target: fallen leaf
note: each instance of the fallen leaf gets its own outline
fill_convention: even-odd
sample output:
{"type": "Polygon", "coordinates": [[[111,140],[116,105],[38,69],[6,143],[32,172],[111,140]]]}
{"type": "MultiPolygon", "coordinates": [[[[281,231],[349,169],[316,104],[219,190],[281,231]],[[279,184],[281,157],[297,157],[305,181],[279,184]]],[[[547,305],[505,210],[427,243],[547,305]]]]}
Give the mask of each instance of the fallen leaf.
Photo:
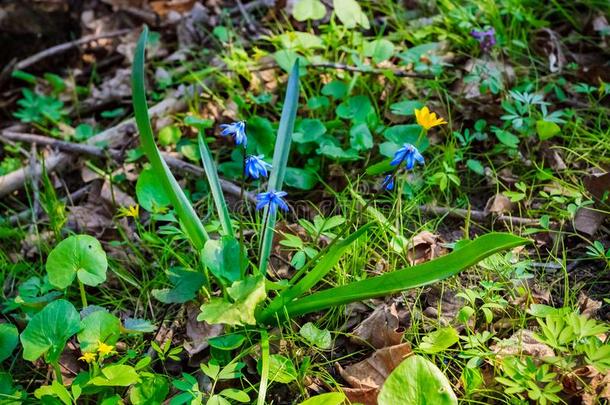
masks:
{"type": "Polygon", "coordinates": [[[196,2],[195,0],[156,0],[150,2],[150,8],[157,14],[162,17],[164,17],[170,12],[184,13],[190,11],[193,7],[196,2]]]}
{"type": "Polygon", "coordinates": [[[544,358],[554,357],[555,355],[553,349],[535,339],[534,334],[531,330],[521,329],[513,334],[510,338],[501,340],[490,347],[491,351],[496,354],[499,358],[508,356],[521,355],[530,356],[535,360],[541,360],[544,358]]]}
{"type": "Polygon", "coordinates": [[[117,187],[112,187],[109,181],[105,181],[100,192],[100,198],[104,201],[111,206],[129,207],[136,205],[135,200],[130,196],[121,190],[117,187]]]}
{"type": "Polygon", "coordinates": [[[581,314],[590,317],[594,317],[599,309],[601,308],[602,302],[589,298],[584,292],[580,292],[578,300],[578,306],[581,314]]]}
{"type": "Polygon", "coordinates": [[[586,207],[580,207],[576,213],[574,220],[574,229],[579,232],[592,236],[597,232],[606,217],[605,213],[586,207]]]}
{"type": "Polygon", "coordinates": [[[404,331],[399,325],[399,319],[395,304],[383,305],[375,309],[372,314],[368,317],[359,325],[354,330],[351,339],[353,343],[358,344],[367,343],[377,349],[385,347],[397,345],[401,342],[404,331]]]}
{"type": "Polygon", "coordinates": [[[197,321],[197,317],[200,311],[198,305],[197,305],[190,302],[186,304],[186,336],[191,340],[184,343],[185,350],[192,356],[206,349],[209,345],[208,341],[211,338],[219,336],[224,332],[224,326],[221,324],[217,324],[211,325],[204,321],[197,321]]]}
{"type": "Polygon", "coordinates": [[[602,374],[598,372],[591,380],[589,385],[590,389],[585,391],[582,397],[582,405],[595,405],[603,403],[608,403],[604,401],[610,401],[610,373],[602,374]]]}
{"type": "Polygon", "coordinates": [[[428,231],[423,231],[411,238],[411,239],[408,243],[408,251],[407,253],[408,259],[411,265],[419,264],[436,258],[446,253],[446,249],[441,244],[441,240],[439,235],[436,235],[428,231]]]}
{"type": "Polygon", "coordinates": [[[488,200],[485,207],[484,212],[488,213],[499,214],[507,213],[511,212],[512,208],[512,204],[509,198],[502,194],[496,194],[488,200]]]}
{"type": "MultiPolygon", "coordinates": [[[[448,326],[452,324],[461,308],[465,305],[466,301],[462,298],[456,296],[454,291],[433,287],[426,295],[426,304],[428,305],[423,312],[426,317],[434,319],[435,323],[438,321],[443,326],[448,326]]],[[[457,327],[458,331],[463,325],[457,327]]]]}
{"type": "Polygon", "coordinates": [[[337,364],[340,374],[352,388],[344,390],[349,400],[354,403],[359,402],[365,405],[376,405],[378,393],[389,374],[411,353],[411,347],[409,343],[403,343],[403,344],[392,346],[377,350],[367,359],[344,368],[337,364]]]}

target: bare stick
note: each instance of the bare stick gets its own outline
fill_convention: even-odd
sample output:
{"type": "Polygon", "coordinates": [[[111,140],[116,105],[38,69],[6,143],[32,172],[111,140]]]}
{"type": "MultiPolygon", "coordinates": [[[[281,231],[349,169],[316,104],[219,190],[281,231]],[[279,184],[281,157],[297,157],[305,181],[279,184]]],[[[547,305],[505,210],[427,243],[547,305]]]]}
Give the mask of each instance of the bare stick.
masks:
{"type": "Polygon", "coordinates": [[[80,155],[85,155],[103,158],[109,155],[113,158],[116,159],[120,158],[120,153],[113,150],[106,150],[102,148],[86,144],[83,144],[68,142],[45,136],[34,134],[9,131],[0,132],[0,140],[5,139],[17,142],[23,142],[47,146],[62,151],[80,155]]]}
{"type": "Polygon", "coordinates": [[[352,72],[356,72],[368,74],[383,74],[387,72],[391,72],[394,76],[401,77],[423,78],[430,79],[434,79],[434,75],[431,75],[397,69],[384,69],[369,67],[370,66],[364,67],[352,66],[343,64],[335,63],[325,63],[313,63],[306,66],[314,68],[325,68],[339,70],[343,70],[352,72]]]}
{"type": "MultiPolygon", "coordinates": [[[[23,142],[47,146],[72,154],[84,155],[102,158],[109,157],[117,161],[121,160],[121,153],[115,150],[110,150],[91,145],[68,142],[44,136],[33,134],[8,131],[0,132],[0,142],[4,139],[17,142],[23,142]]],[[[202,176],[204,172],[203,168],[185,161],[181,160],[166,153],[162,153],[163,157],[170,168],[186,172],[198,176],[202,176]]],[[[221,188],[227,193],[239,196],[241,191],[240,187],[229,181],[220,178],[221,188]]],[[[247,193],[246,198],[252,202],[256,202],[255,196],[251,193],[247,193]]]]}
{"type": "Polygon", "coordinates": [[[494,217],[483,211],[475,210],[470,210],[455,208],[440,207],[436,206],[424,205],[419,207],[419,210],[426,214],[437,215],[437,216],[444,215],[459,218],[470,218],[478,222],[484,222],[492,220],[490,219],[495,219],[506,224],[533,226],[540,226],[540,220],[535,218],[530,218],[516,217],[504,214],[494,217]]]}
{"type": "MultiPolygon", "coordinates": [[[[124,138],[129,134],[135,132],[135,120],[131,118],[120,123],[98,134],[87,140],[87,144],[92,145],[102,143],[106,145],[110,148],[124,143],[124,138]]],[[[0,177],[0,197],[4,196],[23,187],[28,176],[28,174],[32,169],[25,167],[0,177]]],[[[167,97],[161,102],[149,109],[150,117],[156,117],[184,110],[186,107],[186,102],[182,100],[180,92],[177,92],[167,97]]],[[[72,155],[60,152],[51,154],[45,158],[45,167],[47,172],[60,171],[66,168],[71,163],[72,155]]],[[[41,171],[40,163],[35,169],[38,176],[41,171]]]]}
{"type": "Polygon", "coordinates": [[[15,69],[21,70],[29,67],[49,57],[63,53],[73,48],[101,39],[106,39],[121,36],[131,32],[130,28],[121,30],[98,34],[90,35],[80,38],[80,39],[57,45],[35,54],[19,62],[15,65],[15,69]]]}

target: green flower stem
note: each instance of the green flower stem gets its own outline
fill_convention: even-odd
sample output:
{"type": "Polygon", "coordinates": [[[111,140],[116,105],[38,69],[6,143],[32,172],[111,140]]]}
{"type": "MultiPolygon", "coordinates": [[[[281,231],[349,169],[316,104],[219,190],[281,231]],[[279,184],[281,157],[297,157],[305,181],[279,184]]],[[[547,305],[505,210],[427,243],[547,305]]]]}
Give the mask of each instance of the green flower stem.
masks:
{"type": "Polygon", "coordinates": [[[84,285],[80,280],[78,280],[80,295],[83,308],[83,309],[87,307],[88,305],[86,296],[86,292],[84,286],[84,285]]]}

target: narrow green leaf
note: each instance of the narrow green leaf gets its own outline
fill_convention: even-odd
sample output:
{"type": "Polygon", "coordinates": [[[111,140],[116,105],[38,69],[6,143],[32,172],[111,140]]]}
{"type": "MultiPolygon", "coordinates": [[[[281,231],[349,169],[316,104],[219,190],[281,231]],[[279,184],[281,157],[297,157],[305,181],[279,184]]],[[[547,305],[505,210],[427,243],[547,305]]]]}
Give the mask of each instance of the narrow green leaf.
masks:
{"type": "Polygon", "coordinates": [[[474,240],[457,250],[443,257],[415,266],[406,268],[364,280],[314,293],[286,304],[286,312],[291,317],[321,310],[330,307],[393,294],[408,289],[430,284],[452,276],[491,255],[500,251],[516,247],[531,242],[527,239],[505,233],[490,233],[474,240]]]}
{"type": "MultiPolygon", "coordinates": [[[[283,185],[294,127],[298,105],[299,95],[299,63],[297,59],[292,68],[288,81],[287,88],[276,140],[272,165],[273,167],[269,178],[268,191],[281,191],[283,185]]],[[[260,253],[260,258],[259,269],[265,275],[271,248],[276,219],[276,211],[271,212],[267,206],[264,211],[264,218],[266,218],[266,226],[263,231],[263,235],[260,253]]]]}
{"type": "Polygon", "coordinates": [[[200,153],[203,165],[210,188],[222,227],[225,234],[230,236],[234,236],[234,234],[226,202],[223,194],[215,164],[208,147],[201,133],[199,133],[198,140],[200,153]]]}
{"type": "Polygon", "coordinates": [[[140,133],[141,145],[152,166],[152,168],[157,175],[183,224],[189,238],[194,247],[198,250],[203,248],[205,241],[209,239],[207,233],[186,196],[167,166],[155,144],[154,137],[149,117],[146,98],[144,70],[145,50],[149,29],[145,27],[138,41],[134,57],[132,76],[132,98],[136,122],[140,133]]]}
{"type": "Polygon", "coordinates": [[[338,262],[347,249],[368,230],[369,226],[364,226],[359,229],[343,240],[339,242],[326,253],[316,264],[297,284],[278,295],[260,314],[259,319],[262,323],[267,322],[291,302],[313,288],[338,262]]]}

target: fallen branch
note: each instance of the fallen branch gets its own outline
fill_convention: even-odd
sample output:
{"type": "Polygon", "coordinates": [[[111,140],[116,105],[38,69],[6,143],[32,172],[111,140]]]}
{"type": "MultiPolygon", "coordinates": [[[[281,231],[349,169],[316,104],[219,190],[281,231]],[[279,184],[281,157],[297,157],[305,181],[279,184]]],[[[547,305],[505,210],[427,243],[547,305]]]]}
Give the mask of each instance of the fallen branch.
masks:
{"type": "MultiPolygon", "coordinates": [[[[135,120],[131,118],[120,123],[98,134],[87,140],[87,144],[91,145],[100,144],[108,145],[109,148],[124,143],[124,138],[129,134],[135,132],[135,120]]],[[[32,170],[36,176],[42,172],[42,164],[37,164],[34,168],[26,167],[22,168],[0,177],[0,197],[4,196],[23,187],[32,170]]],[[[152,118],[184,110],[186,107],[186,102],[180,97],[181,93],[177,92],[160,102],[148,110],[152,118]]],[[[60,152],[58,153],[52,153],[45,158],[45,168],[47,172],[60,171],[64,170],[71,162],[73,155],[60,152]]]]}
{"type": "MultiPolygon", "coordinates": [[[[16,142],[24,142],[44,146],[48,146],[71,154],[84,155],[101,158],[105,158],[109,157],[116,161],[122,160],[122,154],[117,151],[86,144],[81,144],[63,141],[40,135],[10,131],[5,131],[0,133],[0,140],[5,139],[16,142]]],[[[186,172],[197,176],[201,176],[205,173],[202,167],[181,160],[166,153],[162,153],[163,157],[170,168],[186,172]]],[[[220,178],[221,188],[227,193],[240,197],[241,191],[240,187],[229,181],[220,178]]],[[[245,195],[248,200],[252,202],[256,202],[255,196],[251,193],[246,192],[245,195]]]]}
{"type": "Polygon", "coordinates": [[[49,57],[63,53],[73,48],[98,40],[112,38],[124,35],[132,31],[129,28],[121,30],[98,34],[90,35],[80,38],[80,39],[57,45],[35,54],[28,57],[19,62],[15,65],[15,69],[22,70],[27,68],[49,57]]]}
{"type": "Polygon", "coordinates": [[[511,216],[511,215],[502,214],[498,216],[492,216],[488,213],[484,211],[442,207],[426,205],[419,206],[420,211],[426,214],[441,216],[444,215],[457,218],[468,218],[478,222],[486,222],[492,219],[506,224],[532,226],[540,226],[540,220],[535,218],[528,218],[511,216]]]}

